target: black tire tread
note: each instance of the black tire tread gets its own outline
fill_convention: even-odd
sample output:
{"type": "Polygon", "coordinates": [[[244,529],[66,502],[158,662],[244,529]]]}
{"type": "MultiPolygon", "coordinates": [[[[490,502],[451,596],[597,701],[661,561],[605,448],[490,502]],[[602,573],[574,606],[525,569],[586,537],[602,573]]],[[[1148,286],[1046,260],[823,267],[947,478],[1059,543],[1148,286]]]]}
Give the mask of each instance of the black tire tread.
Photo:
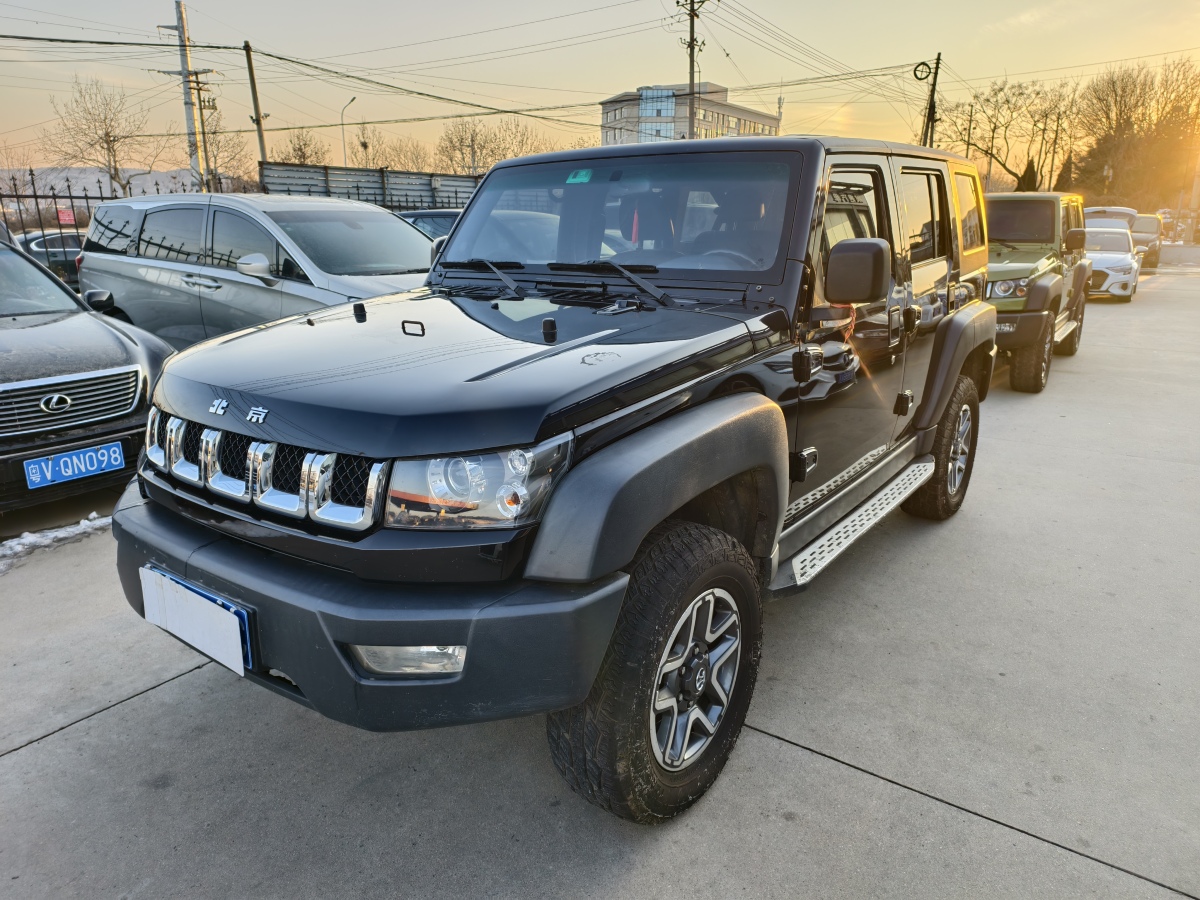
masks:
{"type": "MultiPolygon", "coordinates": [[[[667,520],[649,533],[631,567],[631,578],[611,642],[588,697],[581,705],[547,715],[546,730],[552,760],[571,789],[589,802],[620,817],[643,823],[661,822],[680,812],[701,796],[720,771],[718,767],[707,784],[701,785],[687,803],[665,816],[646,805],[631,781],[631,768],[620,736],[630,715],[628,699],[621,697],[620,688],[637,675],[637,662],[662,639],[661,591],[686,588],[703,571],[725,561],[743,568],[754,582],[758,579],[754,561],[738,541],[718,529],[689,522],[667,520]]],[[[761,644],[761,634],[749,635],[742,633],[746,654],[739,666],[737,690],[748,698],[753,690],[761,644]]],[[[738,722],[724,755],[733,749],[742,723],[738,722]]]]}
{"type": "Polygon", "coordinates": [[[946,519],[956,513],[961,506],[968,488],[973,468],[974,454],[977,449],[979,436],[978,391],[974,381],[966,376],[960,375],[938,427],[933,450],[935,468],[933,476],[900,506],[906,512],[917,517],[938,521],[946,519]],[[958,413],[966,402],[970,404],[972,412],[972,455],[962,484],[956,494],[950,495],[947,484],[947,475],[951,448],[958,424],[958,413]]]}
{"type": "MultiPolygon", "coordinates": [[[[1046,383],[1041,381],[1041,360],[1045,351],[1046,329],[1054,329],[1053,318],[1044,327],[1037,343],[1013,351],[1011,355],[1010,368],[1010,385],[1013,390],[1026,393],[1040,393],[1047,385],[1050,373],[1048,367],[1046,383]]],[[[1053,346],[1052,334],[1050,340],[1053,346]]],[[[1053,351],[1049,357],[1053,358],[1053,351]]]]}

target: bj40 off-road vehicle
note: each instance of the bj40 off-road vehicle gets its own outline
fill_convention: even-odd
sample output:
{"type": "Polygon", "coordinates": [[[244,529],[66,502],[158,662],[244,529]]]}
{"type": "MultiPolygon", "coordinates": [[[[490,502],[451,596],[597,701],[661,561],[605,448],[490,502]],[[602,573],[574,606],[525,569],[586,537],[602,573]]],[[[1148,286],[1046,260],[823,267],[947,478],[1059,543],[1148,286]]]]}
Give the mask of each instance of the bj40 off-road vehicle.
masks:
{"type": "Polygon", "coordinates": [[[1040,393],[1046,386],[1054,353],[1073,357],[1078,351],[1082,336],[1088,286],[1093,266],[1084,253],[1086,236],[1081,195],[1048,192],[987,194],[987,215],[990,246],[987,298],[997,309],[997,349],[1010,355],[1010,386],[1016,391],[1040,393]]]}
{"type": "Polygon", "coordinates": [[[491,170],[443,246],[424,289],[314,312],[210,341],[175,355],[157,384],[138,476],[115,512],[120,578],[134,610],[244,677],[342,722],[377,731],[422,728],[546,712],[550,754],[573,790],[619,816],[650,823],[687,809],[717,777],[741,730],[759,669],[763,599],[802,588],[845,547],[896,506],[941,520],[956,512],[968,490],[994,357],[995,310],[981,300],[988,254],[977,173],[965,159],[921,148],[817,138],[752,138],[599,148],[509,161],[491,170]]]}

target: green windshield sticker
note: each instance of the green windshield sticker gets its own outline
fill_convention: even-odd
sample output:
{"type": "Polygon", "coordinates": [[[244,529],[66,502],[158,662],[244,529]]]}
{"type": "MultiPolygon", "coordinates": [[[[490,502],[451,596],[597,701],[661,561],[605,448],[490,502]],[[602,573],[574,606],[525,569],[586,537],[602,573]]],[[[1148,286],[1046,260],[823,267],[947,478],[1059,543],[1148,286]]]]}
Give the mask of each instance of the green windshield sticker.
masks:
{"type": "Polygon", "coordinates": [[[568,184],[586,183],[590,181],[593,173],[591,169],[581,169],[572,171],[567,179],[568,184]]]}

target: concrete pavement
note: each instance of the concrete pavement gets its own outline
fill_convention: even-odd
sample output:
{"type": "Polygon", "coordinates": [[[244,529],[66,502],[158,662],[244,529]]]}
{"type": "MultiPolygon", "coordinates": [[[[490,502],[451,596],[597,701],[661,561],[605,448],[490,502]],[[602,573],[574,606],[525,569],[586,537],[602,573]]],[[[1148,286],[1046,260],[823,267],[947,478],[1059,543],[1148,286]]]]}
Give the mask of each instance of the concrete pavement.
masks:
{"type": "Polygon", "coordinates": [[[0,897],[258,897],[439,895],[729,897],[1139,897],[1200,896],[1200,792],[1194,787],[1200,734],[1200,613],[1199,416],[1200,278],[1168,273],[1146,278],[1133,304],[1091,303],[1079,356],[1055,359],[1048,389],[1039,397],[1012,393],[1003,367],[982,413],[980,454],[967,503],[956,518],[936,525],[895,513],[825,572],[806,595],[768,606],[763,668],[747,731],[716,787],[690,812],[660,828],[635,827],[591,808],[566,790],[549,760],[540,718],[409,734],[368,734],[328,722],[211,664],[134,616],[121,597],[108,535],[41,552],[0,579],[0,650],[6,663],[0,678],[0,897]]]}

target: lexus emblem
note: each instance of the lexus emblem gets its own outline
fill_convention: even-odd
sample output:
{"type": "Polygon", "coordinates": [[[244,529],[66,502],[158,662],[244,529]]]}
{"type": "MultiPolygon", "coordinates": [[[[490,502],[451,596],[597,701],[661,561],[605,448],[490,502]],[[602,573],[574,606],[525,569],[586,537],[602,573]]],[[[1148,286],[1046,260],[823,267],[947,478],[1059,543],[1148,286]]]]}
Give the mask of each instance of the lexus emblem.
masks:
{"type": "Polygon", "coordinates": [[[53,394],[42,398],[39,405],[42,410],[47,413],[59,413],[64,412],[70,408],[72,404],[72,400],[68,396],[60,394],[53,394]]]}

